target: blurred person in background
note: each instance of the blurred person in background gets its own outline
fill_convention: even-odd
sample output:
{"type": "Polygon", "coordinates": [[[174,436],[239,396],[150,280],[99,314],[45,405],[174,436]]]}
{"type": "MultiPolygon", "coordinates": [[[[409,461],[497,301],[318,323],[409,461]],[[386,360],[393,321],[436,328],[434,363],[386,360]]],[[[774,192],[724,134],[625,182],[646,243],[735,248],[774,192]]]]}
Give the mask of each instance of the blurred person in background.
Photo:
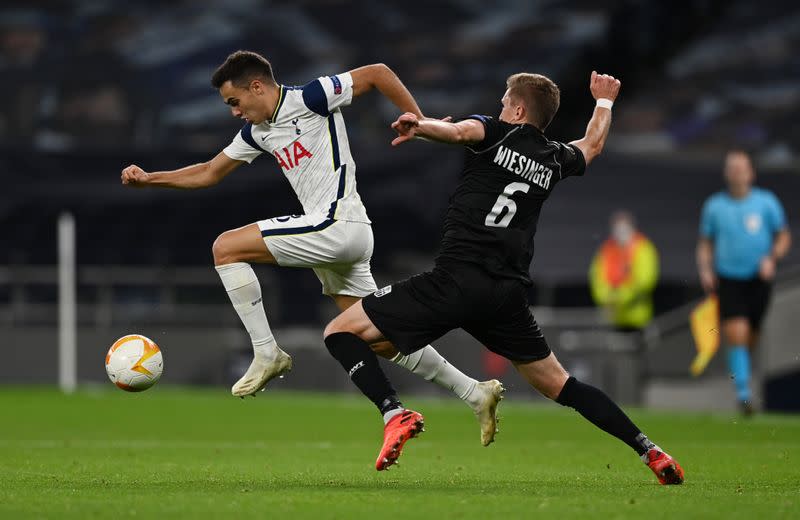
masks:
{"type": "Polygon", "coordinates": [[[791,238],[783,208],[778,198],[768,190],[754,187],[755,171],[749,154],[741,150],[731,150],[725,158],[724,172],[727,190],[716,193],[707,199],[702,210],[696,257],[700,280],[705,292],[717,294],[723,343],[727,346],[729,370],[732,376],[740,409],[745,415],[751,415],[754,410],[750,385],[751,371],[751,355],[757,344],[761,325],[768,305],[777,263],[786,255],[790,247],[791,238]]]}
{"type": "Polygon", "coordinates": [[[0,14],[0,74],[7,80],[0,83],[0,140],[9,145],[28,144],[37,127],[42,110],[42,103],[52,78],[52,63],[47,52],[48,35],[44,28],[45,22],[44,17],[35,11],[13,10],[0,14]]]}
{"type": "Polygon", "coordinates": [[[101,12],[81,20],[79,37],[62,51],[62,56],[55,69],[59,79],[54,89],[49,112],[37,134],[36,144],[39,148],[47,150],[92,150],[117,147],[123,142],[128,146],[137,146],[136,128],[146,119],[148,112],[143,104],[146,99],[146,76],[129,61],[120,49],[120,43],[138,27],[131,15],[101,12]]]}
{"type": "Polygon", "coordinates": [[[642,329],[653,319],[653,293],[659,277],[659,259],[657,250],[651,241],[637,229],[634,217],[629,211],[620,210],[613,213],[610,220],[610,236],[599,248],[592,261],[589,274],[592,297],[596,304],[606,310],[610,320],[616,329],[622,332],[638,331],[642,329]]]}

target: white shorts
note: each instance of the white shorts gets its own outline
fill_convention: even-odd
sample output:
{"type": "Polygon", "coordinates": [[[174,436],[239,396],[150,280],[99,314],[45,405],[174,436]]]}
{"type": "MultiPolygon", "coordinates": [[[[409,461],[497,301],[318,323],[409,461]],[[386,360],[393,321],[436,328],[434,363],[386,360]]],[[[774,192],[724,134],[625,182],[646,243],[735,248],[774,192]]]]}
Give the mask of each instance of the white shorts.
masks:
{"type": "Polygon", "coordinates": [[[322,284],[324,295],[344,295],[363,297],[375,292],[377,288],[371,273],[370,260],[373,252],[374,240],[370,224],[364,223],[329,219],[326,214],[301,215],[283,216],[257,222],[267,247],[280,266],[312,268],[322,284]]]}

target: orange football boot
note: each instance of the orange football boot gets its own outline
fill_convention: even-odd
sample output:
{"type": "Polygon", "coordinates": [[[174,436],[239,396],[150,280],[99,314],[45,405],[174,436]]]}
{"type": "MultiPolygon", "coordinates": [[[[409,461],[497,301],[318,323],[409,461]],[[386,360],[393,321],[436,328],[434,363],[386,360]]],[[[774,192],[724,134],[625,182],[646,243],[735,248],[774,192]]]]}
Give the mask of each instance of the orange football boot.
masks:
{"type": "Polygon", "coordinates": [[[391,418],[384,428],[384,441],[379,455],[376,461],[376,469],[380,471],[384,470],[396,462],[400,455],[404,444],[410,439],[416,436],[424,430],[424,418],[420,413],[410,410],[403,410],[402,412],[391,418]]]}
{"type": "Polygon", "coordinates": [[[684,483],[684,471],[676,460],[656,446],[647,451],[641,458],[645,463],[655,474],[662,485],[676,485],[684,483]]]}

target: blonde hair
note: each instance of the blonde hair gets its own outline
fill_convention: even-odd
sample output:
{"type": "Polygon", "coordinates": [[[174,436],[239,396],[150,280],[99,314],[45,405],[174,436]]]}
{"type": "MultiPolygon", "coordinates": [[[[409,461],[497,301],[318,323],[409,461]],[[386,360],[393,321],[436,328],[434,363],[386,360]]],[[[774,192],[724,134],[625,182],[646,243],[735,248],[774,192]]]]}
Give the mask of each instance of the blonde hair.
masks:
{"type": "Polygon", "coordinates": [[[528,121],[542,131],[550,124],[560,105],[560,92],[558,86],[551,80],[543,75],[531,73],[517,73],[508,77],[507,86],[510,96],[521,103],[526,109],[528,121]]]}

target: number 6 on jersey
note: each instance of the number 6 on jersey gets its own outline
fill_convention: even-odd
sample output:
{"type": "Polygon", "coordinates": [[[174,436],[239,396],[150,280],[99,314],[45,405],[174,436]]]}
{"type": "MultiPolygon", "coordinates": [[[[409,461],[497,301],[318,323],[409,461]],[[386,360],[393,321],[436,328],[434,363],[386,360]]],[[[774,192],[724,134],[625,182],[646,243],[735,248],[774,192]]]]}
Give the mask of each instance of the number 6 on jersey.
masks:
{"type": "Polygon", "coordinates": [[[521,182],[513,182],[506,186],[503,193],[499,195],[498,199],[491,210],[487,215],[485,221],[485,226],[492,227],[506,228],[514,216],[517,210],[516,203],[510,197],[515,193],[519,192],[528,193],[531,185],[521,182]],[[508,211],[501,217],[504,208],[508,211]]]}

